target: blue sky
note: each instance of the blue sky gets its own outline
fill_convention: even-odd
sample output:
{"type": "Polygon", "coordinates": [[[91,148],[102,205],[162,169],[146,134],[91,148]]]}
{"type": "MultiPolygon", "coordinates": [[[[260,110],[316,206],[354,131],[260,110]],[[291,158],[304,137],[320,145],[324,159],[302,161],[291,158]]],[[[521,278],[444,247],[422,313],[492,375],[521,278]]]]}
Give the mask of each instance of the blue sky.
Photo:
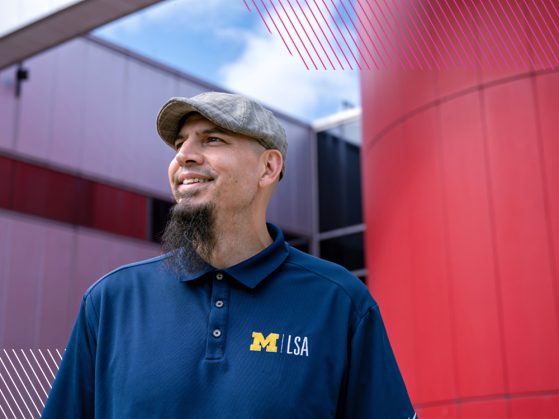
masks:
{"type": "Polygon", "coordinates": [[[253,6],[249,12],[243,0],[167,0],[99,28],[93,34],[227,89],[249,95],[278,110],[306,121],[311,121],[341,111],[344,100],[359,107],[359,73],[355,70],[307,70],[298,55],[290,55],[278,33],[269,33],[253,6]]]}

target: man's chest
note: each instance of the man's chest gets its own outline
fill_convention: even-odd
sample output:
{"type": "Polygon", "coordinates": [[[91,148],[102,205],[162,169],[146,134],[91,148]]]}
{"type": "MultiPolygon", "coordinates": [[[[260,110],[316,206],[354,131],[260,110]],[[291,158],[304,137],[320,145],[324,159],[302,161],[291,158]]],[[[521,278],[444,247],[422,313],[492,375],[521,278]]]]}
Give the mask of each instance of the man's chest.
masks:
{"type": "Polygon", "coordinates": [[[100,327],[96,372],[100,379],[97,383],[101,392],[119,392],[122,396],[111,402],[123,415],[133,415],[145,410],[183,417],[326,417],[334,415],[342,381],[347,355],[347,332],[343,322],[333,314],[329,304],[305,301],[298,298],[265,301],[230,291],[171,302],[157,306],[144,302],[137,307],[127,306],[112,314],[113,324],[100,327]]]}

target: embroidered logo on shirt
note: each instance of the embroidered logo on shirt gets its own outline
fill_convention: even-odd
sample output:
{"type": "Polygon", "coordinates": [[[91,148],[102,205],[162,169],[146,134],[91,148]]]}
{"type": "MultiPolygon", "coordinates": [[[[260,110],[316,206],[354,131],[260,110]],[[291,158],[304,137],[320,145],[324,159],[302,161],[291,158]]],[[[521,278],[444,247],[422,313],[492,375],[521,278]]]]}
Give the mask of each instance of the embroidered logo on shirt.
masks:
{"type": "Polygon", "coordinates": [[[269,333],[265,338],[263,332],[252,332],[252,343],[250,346],[250,351],[260,351],[264,348],[266,352],[283,353],[290,355],[304,356],[309,357],[309,350],[308,337],[304,336],[297,336],[275,333],[269,333]]]}

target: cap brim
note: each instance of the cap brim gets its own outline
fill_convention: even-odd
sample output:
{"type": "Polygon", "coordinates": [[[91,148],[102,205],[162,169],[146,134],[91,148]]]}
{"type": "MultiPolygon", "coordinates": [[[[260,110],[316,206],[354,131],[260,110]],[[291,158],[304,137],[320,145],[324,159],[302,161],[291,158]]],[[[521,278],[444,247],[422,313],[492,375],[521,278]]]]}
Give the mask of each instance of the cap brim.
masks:
{"type": "Polygon", "coordinates": [[[174,145],[178,129],[179,129],[178,124],[185,115],[191,112],[200,112],[195,107],[183,98],[180,100],[172,97],[161,109],[157,118],[157,131],[159,135],[170,147],[174,148],[174,145]]]}

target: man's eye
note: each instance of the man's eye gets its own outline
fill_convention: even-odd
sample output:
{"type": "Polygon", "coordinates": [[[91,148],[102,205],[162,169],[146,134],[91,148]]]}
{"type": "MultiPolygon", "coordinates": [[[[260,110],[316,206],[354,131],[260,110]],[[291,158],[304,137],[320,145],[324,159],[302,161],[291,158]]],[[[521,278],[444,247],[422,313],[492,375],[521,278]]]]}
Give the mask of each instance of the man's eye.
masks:
{"type": "Polygon", "coordinates": [[[175,143],[174,147],[176,151],[180,151],[179,150],[181,147],[183,143],[184,142],[178,142],[176,143],[175,143]]]}
{"type": "Polygon", "coordinates": [[[208,137],[207,140],[207,142],[211,143],[214,142],[222,142],[224,141],[220,138],[216,137],[208,137]]]}

